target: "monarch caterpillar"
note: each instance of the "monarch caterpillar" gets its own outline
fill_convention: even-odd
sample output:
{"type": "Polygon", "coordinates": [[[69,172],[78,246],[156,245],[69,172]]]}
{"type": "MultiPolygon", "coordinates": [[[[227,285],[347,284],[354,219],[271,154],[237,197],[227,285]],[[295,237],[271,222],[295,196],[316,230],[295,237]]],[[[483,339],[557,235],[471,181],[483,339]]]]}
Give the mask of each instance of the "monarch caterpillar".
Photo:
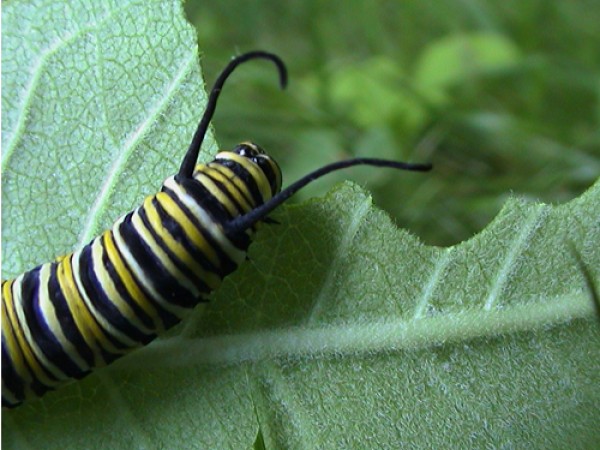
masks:
{"type": "Polygon", "coordinates": [[[113,226],[79,250],[33,269],[2,283],[2,405],[13,408],[29,398],[39,397],[69,380],[81,378],[97,367],[105,365],[128,352],[151,341],[162,332],[179,322],[191,308],[201,302],[245,259],[251,236],[259,222],[269,222],[267,215],[307,184],[331,172],[356,165],[368,165],[415,171],[429,171],[430,164],[413,164],[379,159],[357,158],[330,164],[313,171],[281,191],[282,173],[276,162],[254,143],[243,142],[230,151],[221,151],[210,164],[197,164],[198,155],[224,83],[237,66],[251,59],[266,59],[276,65],[282,89],[287,85],[287,70],[281,58],[268,52],[255,51],[233,58],[218,77],[211,91],[206,108],[177,174],[166,179],[159,192],[146,198],[142,205],[118,219],[113,226]]]}

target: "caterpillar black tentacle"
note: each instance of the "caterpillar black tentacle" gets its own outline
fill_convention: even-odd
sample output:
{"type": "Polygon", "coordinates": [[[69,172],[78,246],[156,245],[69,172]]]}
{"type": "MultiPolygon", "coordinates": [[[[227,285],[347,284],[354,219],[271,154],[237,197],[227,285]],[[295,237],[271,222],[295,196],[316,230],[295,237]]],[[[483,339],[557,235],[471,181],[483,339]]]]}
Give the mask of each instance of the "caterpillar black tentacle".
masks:
{"type": "Polygon", "coordinates": [[[212,90],[203,116],[177,174],[168,178],[157,194],[147,197],[139,207],[119,218],[113,226],[79,250],[33,269],[2,283],[2,406],[13,407],[28,399],[38,397],[72,379],[77,379],[139,347],[145,345],[186,316],[190,309],[206,299],[209,293],[217,288],[223,279],[245,260],[252,233],[258,222],[275,222],[266,216],[305,185],[330,172],[355,165],[368,165],[416,171],[431,170],[430,165],[361,158],[330,164],[311,173],[281,191],[282,175],[278,164],[256,144],[247,141],[230,151],[219,152],[209,164],[197,164],[198,155],[221,90],[228,77],[240,64],[253,59],[267,59],[276,65],[282,88],[287,84],[287,71],[281,58],[266,52],[250,52],[233,59],[218,78],[212,90]]]}

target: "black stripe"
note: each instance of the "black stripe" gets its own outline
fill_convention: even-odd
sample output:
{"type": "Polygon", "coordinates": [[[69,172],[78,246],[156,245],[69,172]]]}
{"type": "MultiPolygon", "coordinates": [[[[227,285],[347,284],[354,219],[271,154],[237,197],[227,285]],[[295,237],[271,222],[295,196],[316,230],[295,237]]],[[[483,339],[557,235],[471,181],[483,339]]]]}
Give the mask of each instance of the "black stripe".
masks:
{"type": "MultiPolygon", "coordinates": [[[[201,266],[208,272],[219,273],[219,267],[209,260],[202,250],[198,248],[189,238],[177,221],[172,218],[163,208],[158,201],[154,197],[153,204],[157,212],[162,225],[168,230],[170,234],[178,240],[201,266]]],[[[189,219],[193,226],[202,236],[206,240],[207,244],[215,250],[219,257],[219,247],[212,237],[210,233],[206,231],[199,221],[185,206],[179,199],[176,193],[170,189],[166,188],[162,191],[169,196],[183,212],[185,216],[189,219]]],[[[153,227],[151,226],[146,212],[143,211],[142,217],[146,226],[154,231],[153,227]]],[[[162,247],[166,249],[166,246],[162,247]]]]}
{"type": "MultiPolygon", "coordinates": [[[[250,233],[249,231],[244,231],[234,234],[228,234],[227,236],[234,246],[246,252],[251,242],[250,233]]],[[[251,229],[254,230],[255,226],[251,229]]]]}
{"type": "MultiPolygon", "coordinates": [[[[129,293],[124,283],[121,279],[110,259],[102,241],[101,243],[102,249],[101,261],[109,277],[112,281],[115,289],[121,297],[133,310],[138,320],[146,327],[152,330],[155,329],[153,318],[140,307],[129,293]]],[[[137,286],[147,298],[150,298],[149,294],[145,292],[143,286],[137,286]]],[[[127,266],[126,260],[120,259],[128,272],[131,273],[127,266]]],[[[154,338],[155,334],[151,336],[154,338]]]]}
{"type": "MultiPolygon", "coordinates": [[[[233,171],[236,176],[244,183],[253,198],[249,201],[253,208],[262,204],[264,199],[263,198],[255,178],[241,165],[234,161],[226,159],[219,159],[212,162],[228,168],[233,171]]],[[[249,234],[245,232],[237,235],[233,235],[229,236],[230,239],[237,247],[246,251],[250,243],[249,234]]],[[[256,230],[258,224],[255,224],[248,230],[250,234],[256,230]]],[[[235,217],[229,216],[230,220],[235,217]]]]}
{"type": "MultiPolygon", "coordinates": [[[[175,191],[167,189],[163,192],[168,195],[175,203],[206,241],[208,246],[212,248],[217,257],[218,263],[218,268],[213,265],[203,253],[202,249],[198,248],[179,224],[175,221],[175,226],[177,231],[183,239],[182,242],[196,260],[201,261],[205,260],[210,266],[210,271],[222,278],[233,270],[238,267],[228,254],[222,248],[220,244],[216,241],[211,233],[205,229],[204,225],[200,223],[200,221],[183,203],[175,191]]],[[[159,205],[157,207],[161,220],[165,220],[165,217],[169,214],[159,205]]],[[[213,196],[212,201],[217,201],[213,196]]]]}
{"type": "MultiPolygon", "coordinates": [[[[228,189],[231,185],[237,192],[241,191],[231,182],[227,187],[218,181],[213,179],[209,174],[205,172],[205,174],[215,182],[218,186],[222,193],[230,199],[236,205],[238,210],[240,213],[238,217],[247,213],[243,209],[232,196],[231,191],[228,189]]],[[[232,242],[238,247],[238,244],[242,246],[244,242],[248,242],[245,248],[247,249],[249,245],[250,241],[248,233],[244,233],[239,236],[235,236],[231,238],[232,242]]],[[[254,224],[251,228],[251,232],[255,232],[259,224],[254,224]]],[[[250,200],[250,204],[252,205],[252,200],[250,200]]]]}
{"type": "MultiPolygon", "coordinates": [[[[140,330],[125,317],[121,313],[118,308],[114,305],[113,300],[108,297],[102,286],[95,272],[93,262],[91,245],[87,245],[81,252],[79,259],[80,270],[78,275],[86,295],[95,309],[114,327],[131,339],[139,343],[148,343],[153,338],[140,330]]],[[[137,315],[144,312],[139,307],[133,311],[137,315]]],[[[129,348],[131,345],[123,345],[124,348],[129,348]]]]}
{"type": "MultiPolygon", "coordinates": [[[[99,348],[103,357],[107,363],[123,355],[122,350],[127,350],[130,346],[126,345],[110,334],[109,330],[105,329],[104,325],[100,323],[99,319],[95,315],[92,309],[93,305],[88,305],[84,299],[84,294],[80,291],[80,287],[77,281],[77,277],[78,273],[75,273],[75,269],[73,262],[76,254],[70,254],[71,262],[71,281],[77,290],[80,297],[81,297],[82,307],[87,310],[91,320],[93,320],[97,328],[103,337],[118,351],[113,353],[111,350],[104,348],[102,342],[96,342],[99,348]]],[[[89,244],[85,247],[88,248],[89,244]]]]}
{"type": "MultiPolygon", "coordinates": [[[[73,378],[77,378],[82,376],[87,372],[79,368],[48,326],[47,319],[40,308],[40,275],[42,266],[35,269],[25,274],[23,278],[23,285],[28,286],[22,290],[22,304],[28,327],[32,333],[32,337],[47,359],[53,364],[66,376],[73,378]]],[[[56,379],[53,375],[51,379],[56,379]]]]}
{"type": "MultiPolygon", "coordinates": [[[[20,377],[16,371],[14,362],[11,358],[7,348],[6,348],[4,339],[2,339],[2,354],[1,358],[2,372],[2,378],[5,388],[9,390],[18,400],[23,400],[25,397],[25,381],[20,377]]],[[[18,405],[20,403],[12,403],[3,397],[2,400],[2,406],[8,406],[10,407],[18,405]]],[[[6,330],[12,333],[12,327],[7,323],[3,323],[2,326],[5,330],[10,326],[10,330],[6,330]]],[[[6,305],[2,301],[2,308],[6,310],[6,305]]],[[[12,281],[8,282],[12,284],[12,281]]]]}
{"type": "Polygon", "coordinates": [[[265,175],[270,185],[271,195],[275,194],[279,187],[276,184],[278,177],[275,172],[272,163],[277,164],[269,158],[259,158],[258,165],[265,175]]]}
{"type": "Polygon", "coordinates": [[[245,194],[235,183],[228,179],[224,180],[224,181],[217,178],[216,174],[223,176],[221,172],[216,169],[209,167],[202,173],[211,180],[217,187],[229,200],[234,205],[237,210],[237,216],[247,213],[246,212],[239,199],[240,198],[244,199],[248,204],[251,209],[252,207],[252,200],[247,198],[245,194]]]}
{"type": "MultiPolygon", "coordinates": [[[[211,162],[207,167],[212,170],[204,172],[202,172],[208,175],[210,172],[214,171],[218,173],[227,178],[229,183],[231,183],[240,194],[248,204],[251,208],[254,207],[255,202],[250,193],[249,197],[247,191],[239,188],[233,181],[229,181],[229,176],[222,172],[225,168],[224,164],[211,162]]],[[[235,174],[233,175],[238,177],[235,174]]]]}
{"type": "MultiPolygon", "coordinates": [[[[231,220],[231,216],[217,199],[196,179],[180,179],[180,184],[185,191],[189,194],[199,207],[204,209],[212,220],[217,224],[226,223],[231,220]]],[[[207,239],[211,247],[216,251],[220,264],[219,274],[222,279],[237,268],[236,262],[223,250],[221,246],[212,236],[209,232],[202,233],[207,239]]],[[[203,231],[203,226],[200,222],[179,200],[176,193],[168,189],[164,189],[178,204],[197,228],[203,231]]],[[[246,253],[250,243],[250,239],[238,241],[227,236],[235,248],[246,253]]]]}
{"type": "Polygon", "coordinates": [[[2,378],[4,385],[4,389],[7,389],[18,400],[15,402],[10,401],[3,396],[2,399],[2,407],[14,407],[20,404],[25,397],[25,386],[22,379],[18,375],[15,370],[11,360],[8,354],[8,351],[5,347],[4,342],[2,342],[2,378]]]}
{"type": "MultiPolygon", "coordinates": [[[[132,277],[134,281],[145,297],[152,305],[158,313],[158,317],[151,317],[142,311],[138,318],[143,319],[148,317],[147,327],[155,329],[153,321],[157,319],[161,321],[165,329],[169,328],[181,320],[180,319],[162,307],[138,279],[119,249],[115,244],[115,250],[120,260],[132,277]]],[[[135,304],[135,302],[128,292],[117,271],[110,259],[107,252],[103,241],[102,243],[103,249],[102,261],[104,266],[115,285],[118,290],[124,298],[130,299],[130,304],[135,304]]]]}
{"type": "MultiPolygon", "coordinates": [[[[33,320],[32,307],[33,297],[36,296],[37,290],[39,286],[38,274],[42,266],[38,266],[38,267],[24,274],[20,285],[21,289],[20,295],[21,299],[21,305],[14,304],[15,309],[22,306],[26,324],[24,325],[30,325],[33,320]]],[[[44,375],[51,380],[58,381],[58,380],[53,374],[48,371],[43,363],[34,352],[33,348],[30,348],[32,357],[34,358],[44,375]]],[[[37,377],[37,371],[32,368],[28,359],[24,357],[24,362],[29,368],[34,378],[37,377]]],[[[19,327],[24,336],[24,333],[23,327],[17,319],[17,323],[13,323],[13,327],[19,327]]]]}
{"type": "MultiPolygon", "coordinates": [[[[132,214],[130,213],[120,225],[118,229],[132,255],[143,270],[145,276],[151,283],[161,297],[173,305],[188,307],[195,303],[193,294],[190,292],[175,279],[162,264],[158,258],[140,237],[131,220],[132,214]]],[[[139,208],[140,211],[144,208],[139,208]]]]}
{"type": "Polygon", "coordinates": [[[89,367],[93,367],[94,363],[94,356],[92,351],[88,346],[76,325],[67,304],[63,293],[59,284],[56,271],[58,266],[58,263],[51,263],[51,273],[49,279],[49,297],[56,310],[57,317],[59,317],[61,328],[65,336],[74,346],[80,357],[86,362],[89,367]]]}
{"type": "MultiPolygon", "coordinates": [[[[158,245],[168,256],[171,261],[202,294],[207,294],[212,291],[200,274],[197,274],[176,255],[172,252],[155,230],[147,216],[145,209],[139,211],[142,221],[158,245]]],[[[155,197],[153,203],[163,227],[170,231],[171,234],[185,249],[207,272],[216,273],[204,255],[197,250],[179,225],[169,223],[175,221],[162,208],[155,197]],[[212,269],[207,269],[208,265],[212,269]]],[[[195,304],[187,306],[192,308],[195,304]]]]}
{"type": "MultiPolygon", "coordinates": [[[[210,192],[207,188],[203,186],[201,182],[195,179],[175,176],[174,181],[183,188],[183,189],[198,205],[202,209],[206,212],[213,222],[220,224],[228,223],[233,217],[226,209],[210,192]]],[[[176,196],[171,189],[163,186],[162,191],[165,192],[171,192],[172,196],[176,196]]],[[[199,223],[194,217],[194,221],[199,224],[199,223]]]]}
{"type": "Polygon", "coordinates": [[[254,207],[258,206],[262,204],[264,200],[257,183],[253,176],[240,164],[232,160],[226,159],[215,159],[213,162],[221,165],[228,168],[233,171],[236,176],[239,177],[246,186],[248,190],[251,194],[253,198],[253,203],[252,201],[254,207]]]}
{"type": "MultiPolygon", "coordinates": [[[[25,357],[23,357],[23,361],[32,378],[31,380],[23,380],[26,385],[24,390],[31,389],[36,396],[41,396],[48,391],[53,389],[52,387],[45,384],[38,378],[38,372],[31,367],[29,360],[25,357]]],[[[21,288],[22,292],[20,294],[23,304],[26,304],[29,300],[31,296],[30,288],[32,290],[31,281],[27,278],[34,272],[39,271],[41,266],[31,271],[24,274],[22,281],[21,288]]],[[[57,382],[57,378],[50,373],[49,372],[31,349],[31,354],[46,377],[57,382]]],[[[22,332],[22,326],[17,322],[12,325],[19,327],[22,332]]]]}

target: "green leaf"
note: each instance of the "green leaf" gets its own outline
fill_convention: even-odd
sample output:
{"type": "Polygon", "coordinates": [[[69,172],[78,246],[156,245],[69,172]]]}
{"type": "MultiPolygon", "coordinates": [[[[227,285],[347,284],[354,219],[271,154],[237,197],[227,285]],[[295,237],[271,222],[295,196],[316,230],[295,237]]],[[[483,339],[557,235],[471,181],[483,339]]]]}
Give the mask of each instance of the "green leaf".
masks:
{"type": "Polygon", "coordinates": [[[349,115],[357,126],[367,128],[388,123],[392,123],[411,132],[423,126],[426,116],[424,109],[410,82],[410,78],[404,73],[401,65],[387,57],[375,57],[353,67],[342,66],[339,70],[333,72],[331,81],[330,90],[331,101],[344,113],[349,115]]]}
{"type": "MultiPolygon", "coordinates": [[[[281,224],[262,227],[251,247],[248,262],[227,280],[204,312],[199,309],[169,335],[78,382],[3,414],[2,443],[5,448],[248,448],[264,444],[264,448],[591,448],[600,440],[600,332],[588,286],[600,279],[600,185],[599,181],[579,198],[557,207],[512,198],[487,228],[470,240],[449,248],[428,247],[394,225],[386,214],[372,206],[370,196],[353,184],[340,185],[324,198],[280,209],[275,217],[281,224]]],[[[3,8],[3,269],[12,275],[79,245],[157,188],[164,177],[174,171],[194,130],[202,101],[193,32],[183,20],[179,2],[101,2],[38,2],[33,5],[14,1],[3,8]]]]}
{"type": "Polygon", "coordinates": [[[83,244],[160,186],[160,182],[175,170],[196,126],[205,98],[199,71],[194,29],[183,20],[180,1],[64,1],[11,1],[3,9],[2,136],[3,276],[11,276],[83,244]]]}
{"type": "Polygon", "coordinates": [[[415,75],[415,82],[425,97],[435,104],[439,103],[444,104],[447,100],[448,90],[459,83],[472,84],[480,75],[501,72],[515,67],[520,59],[519,51],[515,45],[503,35],[491,33],[471,33],[469,34],[457,34],[444,37],[430,45],[423,54],[418,62],[415,75]]]}

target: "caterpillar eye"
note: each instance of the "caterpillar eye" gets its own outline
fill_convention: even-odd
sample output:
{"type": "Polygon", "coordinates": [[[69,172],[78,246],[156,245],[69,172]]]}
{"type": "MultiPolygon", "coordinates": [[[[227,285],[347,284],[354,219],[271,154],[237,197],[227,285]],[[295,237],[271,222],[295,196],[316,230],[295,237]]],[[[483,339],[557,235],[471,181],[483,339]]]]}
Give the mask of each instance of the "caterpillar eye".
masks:
{"type": "Polygon", "coordinates": [[[248,158],[257,163],[257,157],[260,155],[264,155],[267,153],[261,147],[256,144],[252,143],[241,143],[235,147],[232,151],[244,157],[248,158]]]}

